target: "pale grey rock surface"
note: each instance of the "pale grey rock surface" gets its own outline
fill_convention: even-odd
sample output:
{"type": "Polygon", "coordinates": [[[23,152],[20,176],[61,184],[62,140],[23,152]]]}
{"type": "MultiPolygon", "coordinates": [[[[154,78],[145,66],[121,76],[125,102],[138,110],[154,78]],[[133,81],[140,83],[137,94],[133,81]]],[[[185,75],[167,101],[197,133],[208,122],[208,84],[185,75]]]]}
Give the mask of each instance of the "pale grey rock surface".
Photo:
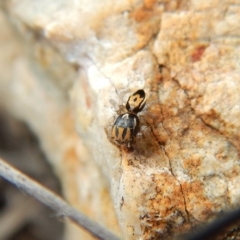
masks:
{"type": "MultiPolygon", "coordinates": [[[[239,75],[239,42],[240,38],[239,17],[240,5],[233,1],[170,1],[127,1],[115,2],[108,0],[99,2],[87,1],[25,1],[9,0],[1,3],[5,16],[1,13],[0,20],[3,27],[0,39],[1,56],[0,61],[0,103],[17,117],[28,123],[39,138],[42,146],[63,184],[65,195],[69,202],[120,236],[124,239],[153,239],[158,236],[167,239],[188,231],[197,224],[209,221],[220,211],[234,207],[239,203],[240,194],[239,163],[239,118],[240,114],[239,91],[240,86],[239,75]],[[140,115],[141,133],[137,136],[134,152],[127,152],[118,148],[109,141],[109,129],[130,94],[141,87],[147,92],[147,106],[140,115]]],[[[66,239],[92,238],[70,225],[66,234],[66,239]]]]}

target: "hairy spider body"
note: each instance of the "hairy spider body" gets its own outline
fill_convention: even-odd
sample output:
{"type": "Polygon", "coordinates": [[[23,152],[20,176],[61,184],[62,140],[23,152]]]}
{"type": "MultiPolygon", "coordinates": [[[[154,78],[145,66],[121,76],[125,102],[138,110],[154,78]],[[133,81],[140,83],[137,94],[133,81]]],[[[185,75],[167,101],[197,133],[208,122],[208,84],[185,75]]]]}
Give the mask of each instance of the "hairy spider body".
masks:
{"type": "Polygon", "coordinates": [[[137,115],[140,111],[142,111],[145,105],[145,94],[144,90],[141,89],[130,95],[126,104],[126,108],[127,112],[118,116],[113,125],[112,130],[111,136],[115,143],[126,146],[128,150],[133,150],[132,145],[138,132],[139,132],[140,127],[140,123],[139,119],[137,115]]]}

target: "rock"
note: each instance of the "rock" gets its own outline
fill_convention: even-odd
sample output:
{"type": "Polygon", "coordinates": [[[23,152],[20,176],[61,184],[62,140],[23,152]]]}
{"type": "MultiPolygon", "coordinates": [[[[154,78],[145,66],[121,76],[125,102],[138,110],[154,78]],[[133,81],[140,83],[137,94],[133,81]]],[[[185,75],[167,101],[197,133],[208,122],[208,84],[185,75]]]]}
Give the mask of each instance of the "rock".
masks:
{"type": "MultiPolygon", "coordinates": [[[[239,118],[240,114],[239,95],[239,26],[239,5],[226,2],[210,1],[169,3],[152,1],[138,2],[122,1],[114,4],[110,1],[92,2],[74,1],[40,2],[25,0],[20,2],[12,0],[2,2],[2,8],[6,16],[1,13],[0,20],[3,26],[0,43],[2,53],[0,75],[0,89],[4,90],[0,97],[1,104],[14,115],[27,123],[39,138],[41,145],[49,160],[61,180],[66,199],[73,205],[95,220],[125,239],[171,239],[190,230],[197,225],[211,221],[217,213],[237,206],[239,201],[239,118]],[[147,95],[147,105],[139,115],[141,128],[131,153],[111,143],[111,126],[118,115],[126,111],[125,106],[128,96],[138,89],[144,89],[147,95]]],[[[69,224],[66,239],[92,239],[69,224]]]]}

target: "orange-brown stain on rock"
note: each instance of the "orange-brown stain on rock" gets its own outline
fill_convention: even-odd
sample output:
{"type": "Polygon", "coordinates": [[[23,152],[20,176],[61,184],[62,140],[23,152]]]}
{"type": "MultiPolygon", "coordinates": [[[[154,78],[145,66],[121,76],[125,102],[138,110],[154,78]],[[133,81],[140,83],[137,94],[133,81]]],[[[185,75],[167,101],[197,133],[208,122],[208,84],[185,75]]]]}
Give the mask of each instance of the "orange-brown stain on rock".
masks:
{"type": "MultiPolygon", "coordinates": [[[[110,226],[114,229],[110,229],[115,232],[119,232],[119,227],[118,222],[116,217],[115,212],[112,208],[112,206],[109,206],[109,204],[111,201],[111,200],[108,189],[104,188],[102,188],[100,192],[100,200],[101,200],[100,204],[102,205],[101,210],[102,208],[102,215],[105,216],[111,216],[111,215],[113,216],[109,218],[105,218],[103,219],[111,221],[107,223],[107,221],[103,224],[109,226],[110,226]]],[[[94,210],[92,214],[94,215],[94,210]]]]}
{"type": "Polygon", "coordinates": [[[169,232],[184,233],[188,231],[191,226],[188,221],[188,218],[185,206],[185,203],[181,187],[179,183],[175,177],[169,173],[163,173],[159,174],[152,174],[152,180],[156,185],[155,191],[156,195],[149,199],[144,198],[146,208],[145,209],[145,214],[140,217],[141,223],[141,228],[145,239],[154,239],[157,237],[162,237],[164,240],[169,234],[169,232]]]}
{"type": "Polygon", "coordinates": [[[74,126],[73,121],[73,117],[71,111],[68,109],[67,109],[63,111],[60,119],[61,125],[62,126],[63,126],[65,136],[67,137],[65,138],[68,138],[72,136],[72,134],[74,135],[76,134],[75,130],[73,126],[74,126]]]}
{"type": "Polygon", "coordinates": [[[198,173],[202,158],[199,154],[191,154],[189,158],[183,159],[183,166],[186,171],[191,175],[196,175],[198,173]]]}
{"type": "Polygon", "coordinates": [[[144,5],[147,6],[145,7],[149,9],[153,8],[156,3],[156,0],[144,0],[144,5]]]}
{"type": "Polygon", "coordinates": [[[168,173],[163,173],[161,174],[154,174],[153,178],[153,182],[157,185],[156,186],[155,192],[157,193],[155,197],[148,200],[147,199],[146,205],[151,211],[152,212],[154,211],[160,213],[163,219],[165,217],[172,214],[173,209],[183,212],[183,216],[185,211],[184,199],[182,195],[182,191],[180,186],[178,182],[175,178],[175,177],[168,173]]]}
{"type": "Polygon", "coordinates": [[[229,160],[229,156],[230,158],[229,154],[233,151],[234,151],[234,146],[230,143],[228,143],[227,149],[225,145],[221,146],[221,148],[219,148],[216,154],[215,153],[215,157],[217,158],[217,160],[223,163],[228,162],[229,160]]]}
{"type": "Polygon", "coordinates": [[[198,47],[194,49],[194,51],[191,56],[191,58],[192,62],[196,62],[201,60],[201,58],[204,53],[207,46],[203,45],[202,45],[198,46],[198,47]]]}
{"type": "Polygon", "coordinates": [[[63,181],[65,185],[64,187],[69,189],[69,185],[72,190],[70,191],[66,191],[64,192],[68,193],[67,199],[72,203],[70,204],[76,204],[79,202],[78,193],[78,187],[76,179],[77,174],[77,170],[79,166],[79,162],[77,158],[76,152],[74,147],[70,147],[65,153],[63,157],[63,162],[62,160],[64,172],[63,177],[64,175],[65,180],[63,181]]]}
{"type": "Polygon", "coordinates": [[[133,12],[131,13],[130,17],[134,19],[136,20],[134,21],[140,22],[150,19],[152,15],[153,6],[155,5],[156,0],[145,0],[143,5],[138,8],[133,12]]]}
{"type": "Polygon", "coordinates": [[[199,181],[194,181],[190,182],[186,182],[182,184],[182,187],[183,193],[185,197],[186,205],[188,212],[189,216],[193,217],[196,220],[202,222],[207,221],[210,216],[214,214],[213,210],[214,208],[214,204],[212,203],[205,197],[204,192],[204,188],[203,184],[199,181]]]}
{"type": "Polygon", "coordinates": [[[85,94],[85,104],[89,110],[92,106],[92,100],[90,96],[90,93],[88,83],[87,79],[84,78],[83,82],[82,80],[82,86],[84,90],[85,94]]]}

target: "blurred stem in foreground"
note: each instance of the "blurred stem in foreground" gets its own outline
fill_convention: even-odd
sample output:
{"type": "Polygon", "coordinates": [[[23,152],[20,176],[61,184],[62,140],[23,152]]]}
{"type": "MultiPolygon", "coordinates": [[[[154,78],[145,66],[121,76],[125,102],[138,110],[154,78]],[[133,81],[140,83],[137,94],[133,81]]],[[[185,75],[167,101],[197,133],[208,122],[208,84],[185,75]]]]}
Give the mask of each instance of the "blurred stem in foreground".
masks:
{"type": "Polygon", "coordinates": [[[24,191],[52,209],[57,212],[57,215],[67,217],[78,225],[83,228],[87,231],[92,235],[98,239],[105,240],[119,240],[119,238],[112,233],[95,222],[94,222],[84,215],[77,210],[68,205],[64,200],[48,189],[29,177],[13,167],[0,158],[0,176],[1,176],[24,191]]]}

